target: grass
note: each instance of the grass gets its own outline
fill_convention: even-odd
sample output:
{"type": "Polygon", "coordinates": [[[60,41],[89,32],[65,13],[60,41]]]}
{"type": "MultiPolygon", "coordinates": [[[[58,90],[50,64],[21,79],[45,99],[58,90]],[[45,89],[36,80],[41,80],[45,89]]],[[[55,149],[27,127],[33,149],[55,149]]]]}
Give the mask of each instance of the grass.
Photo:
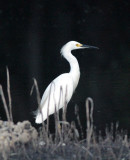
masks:
{"type": "MultiPolygon", "coordinates": [[[[86,118],[87,122],[86,131],[86,137],[87,138],[83,139],[83,133],[77,106],[75,108],[75,112],[80,130],[80,132],[76,127],[75,122],[70,122],[72,123],[67,122],[66,117],[66,110],[62,115],[62,121],[59,121],[59,116],[57,112],[55,115],[55,133],[50,133],[49,128],[49,119],[47,119],[47,123],[43,122],[41,126],[38,131],[38,136],[34,139],[32,136],[25,144],[24,142],[14,143],[13,147],[10,146],[10,140],[6,139],[6,143],[0,144],[0,160],[41,160],[45,159],[68,160],[130,160],[130,140],[125,132],[121,131],[120,133],[118,130],[118,125],[117,123],[115,132],[113,128],[113,124],[111,125],[111,129],[106,128],[106,133],[104,137],[100,134],[97,135],[95,131],[94,132],[93,119],[94,101],[90,98],[86,98],[86,118]]],[[[11,100],[10,87],[9,76],[9,72],[7,68],[7,84],[8,102],[9,100],[8,106],[4,95],[3,90],[0,84],[0,93],[7,118],[8,122],[8,128],[10,136],[15,133],[13,133],[12,125],[13,123],[12,109],[11,100]]],[[[37,83],[34,78],[34,85],[36,89],[37,95],[37,100],[40,108],[40,98],[37,83]]],[[[29,126],[26,126],[26,132],[31,132],[27,128],[29,126]]],[[[2,124],[0,130],[0,136],[1,134],[2,124]]]]}

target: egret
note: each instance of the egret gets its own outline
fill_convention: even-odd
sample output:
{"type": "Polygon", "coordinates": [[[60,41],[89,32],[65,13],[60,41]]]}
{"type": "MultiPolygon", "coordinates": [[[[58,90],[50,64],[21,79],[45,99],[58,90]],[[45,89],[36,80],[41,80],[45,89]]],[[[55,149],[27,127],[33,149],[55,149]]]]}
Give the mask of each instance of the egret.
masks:
{"type": "Polygon", "coordinates": [[[49,115],[53,114],[63,107],[63,110],[66,104],[66,107],[71,98],[78,84],[80,76],[80,70],[78,62],[76,58],[72,55],[71,51],[74,50],[78,49],[91,48],[98,49],[98,47],[91,46],[87,45],[84,45],[78,42],[74,41],[71,41],[67,43],[61,48],[61,53],[64,58],[69,62],[70,66],[70,71],[71,72],[62,74],[55,79],[49,84],[44,93],[41,100],[40,107],[37,112],[36,115],[35,123],[41,124],[39,123],[41,123],[47,119],[49,115]]]}

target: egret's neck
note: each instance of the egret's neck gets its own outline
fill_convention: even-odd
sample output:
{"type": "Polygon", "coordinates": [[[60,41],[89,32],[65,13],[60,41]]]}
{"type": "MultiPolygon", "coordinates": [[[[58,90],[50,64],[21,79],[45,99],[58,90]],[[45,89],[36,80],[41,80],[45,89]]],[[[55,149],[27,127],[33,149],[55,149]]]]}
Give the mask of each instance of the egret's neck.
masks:
{"type": "Polygon", "coordinates": [[[63,51],[63,54],[64,58],[69,62],[70,66],[70,72],[69,72],[71,75],[73,79],[74,86],[74,90],[76,88],[79,81],[80,75],[80,70],[79,65],[77,60],[72,54],[69,50],[68,52],[64,53],[63,51]]]}

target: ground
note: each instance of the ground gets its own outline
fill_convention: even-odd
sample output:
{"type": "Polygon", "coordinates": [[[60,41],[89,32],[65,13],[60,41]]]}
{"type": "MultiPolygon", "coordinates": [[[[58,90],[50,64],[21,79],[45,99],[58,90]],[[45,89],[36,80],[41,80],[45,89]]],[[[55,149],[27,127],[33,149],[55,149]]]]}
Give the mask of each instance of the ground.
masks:
{"type": "Polygon", "coordinates": [[[130,141],[127,135],[122,133],[116,132],[115,137],[113,137],[113,133],[107,130],[105,138],[99,135],[98,134],[98,138],[94,133],[94,131],[88,132],[88,136],[82,140],[79,137],[80,133],[78,131],[75,127],[74,122],[70,125],[66,123],[62,124],[61,128],[57,128],[54,134],[50,134],[45,123],[38,131],[33,127],[29,121],[18,122],[17,124],[10,122],[0,121],[0,160],[38,160],[42,159],[46,160],[50,159],[55,160],[86,160],[84,159],[91,160],[95,159],[98,160],[100,159],[105,160],[130,160],[130,141]]]}

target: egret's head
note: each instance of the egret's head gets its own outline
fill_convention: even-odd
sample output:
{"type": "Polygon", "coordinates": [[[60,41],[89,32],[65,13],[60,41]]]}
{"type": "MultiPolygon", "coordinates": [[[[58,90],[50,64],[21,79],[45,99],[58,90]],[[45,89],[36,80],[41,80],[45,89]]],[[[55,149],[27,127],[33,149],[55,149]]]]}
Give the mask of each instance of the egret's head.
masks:
{"type": "Polygon", "coordinates": [[[62,47],[61,52],[62,54],[64,50],[65,51],[70,51],[78,49],[90,48],[91,49],[100,49],[97,47],[92,46],[88,45],[85,45],[80,43],[76,41],[71,41],[67,43],[62,47]]]}

